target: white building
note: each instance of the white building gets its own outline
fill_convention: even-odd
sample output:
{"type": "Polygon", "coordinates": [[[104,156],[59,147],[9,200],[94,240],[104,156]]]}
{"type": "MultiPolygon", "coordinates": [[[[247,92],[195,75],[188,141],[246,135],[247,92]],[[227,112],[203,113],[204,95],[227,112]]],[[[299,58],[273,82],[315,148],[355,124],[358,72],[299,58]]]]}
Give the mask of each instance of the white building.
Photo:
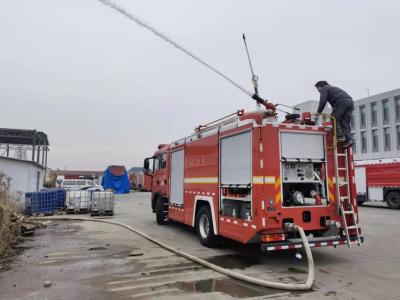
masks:
{"type": "Polygon", "coordinates": [[[10,178],[10,190],[13,197],[18,201],[22,201],[26,192],[34,192],[38,191],[43,188],[44,172],[45,168],[35,162],[31,161],[24,160],[20,160],[13,158],[0,156],[0,172],[4,174],[10,178]]]}
{"type": "MultiPolygon", "coordinates": [[[[355,108],[352,116],[351,123],[352,132],[354,143],[353,148],[355,160],[383,159],[390,158],[400,158],[400,89],[396,89],[354,101],[355,108]]],[[[294,106],[304,111],[308,111],[315,112],[318,107],[318,101],[309,100],[294,106]]]]}
{"type": "Polygon", "coordinates": [[[0,172],[7,176],[10,180],[10,191],[13,198],[18,201],[24,204],[25,193],[40,191],[43,187],[44,179],[46,175],[47,158],[47,154],[49,150],[49,145],[47,135],[42,132],[34,130],[25,130],[0,128],[0,172]]]}

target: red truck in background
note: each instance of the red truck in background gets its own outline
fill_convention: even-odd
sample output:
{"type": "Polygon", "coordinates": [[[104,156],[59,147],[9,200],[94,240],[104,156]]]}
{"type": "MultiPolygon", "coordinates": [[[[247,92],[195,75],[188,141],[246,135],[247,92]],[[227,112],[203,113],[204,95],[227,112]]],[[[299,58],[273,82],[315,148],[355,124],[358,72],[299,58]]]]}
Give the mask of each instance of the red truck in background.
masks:
{"type": "Polygon", "coordinates": [[[151,191],[152,187],[152,177],[143,173],[144,172],[140,172],[138,173],[134,173],[133,176],[133,189],[139,191],[139,192],[144,191],[151,191]]]}
{"type": "Polygon", "coordinates": [[[391,209],[400,209],[400,159],[382,159],[378,160],[355,161],[355,176],[358,204],[361,205],[367,201],[385,202],[391,209]]]}

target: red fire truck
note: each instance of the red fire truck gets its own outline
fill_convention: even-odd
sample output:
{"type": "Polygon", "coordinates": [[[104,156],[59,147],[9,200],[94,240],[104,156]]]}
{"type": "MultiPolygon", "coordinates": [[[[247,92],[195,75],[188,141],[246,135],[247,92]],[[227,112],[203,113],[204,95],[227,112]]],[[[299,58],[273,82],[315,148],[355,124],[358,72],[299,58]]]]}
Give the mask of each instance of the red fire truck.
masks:
{"type": "Polygon", "coordinates": [[[400,209],[400,159],[382,159],[376,160],[359,161],[355,162],[355,177],[356,183],[358,204],[360,205],[367,201],[386,202],[389,207],[393,209],[400,209]]]}
{"type": "Polygon", "coordinates": [[[327,122],[317,125],[312,121],[309,113],[288,116],[284,122],[278,124],[274,110],[267,109],[246,113],[242,110],[235,114],[206,125],[197,127],[192,135],[168,144],[161,144],[153,156],[144,160],[144,172],[153,176],[152,197],[152,208],[158,224],[166,224],[171,220],[195,227],[201,243],[206,246],[211,247],[215,245],[219,236],[226,237],[243,243],[260,242],[262,251],[302,248],[301,239],[290,229],[294,223],[300,226],[306,231],[311,247],[360,244],[363,240],[358,223],[358,211],[354,180],[353,154],[351,148],[344,149],[336,144],[332,122],[327,122]]]}

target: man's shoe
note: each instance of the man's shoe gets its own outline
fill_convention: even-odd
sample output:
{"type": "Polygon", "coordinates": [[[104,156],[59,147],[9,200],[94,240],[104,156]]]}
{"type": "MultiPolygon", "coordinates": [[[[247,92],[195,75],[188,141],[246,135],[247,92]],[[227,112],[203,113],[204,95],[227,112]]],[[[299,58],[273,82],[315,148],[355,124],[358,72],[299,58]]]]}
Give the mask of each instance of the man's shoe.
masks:
{"type": "Polygon", "coordinates": [[[347,148],[352,146],[354,143],[352,140],[348,140],[344,142],[343,147],[343,148],[347,148]]]}

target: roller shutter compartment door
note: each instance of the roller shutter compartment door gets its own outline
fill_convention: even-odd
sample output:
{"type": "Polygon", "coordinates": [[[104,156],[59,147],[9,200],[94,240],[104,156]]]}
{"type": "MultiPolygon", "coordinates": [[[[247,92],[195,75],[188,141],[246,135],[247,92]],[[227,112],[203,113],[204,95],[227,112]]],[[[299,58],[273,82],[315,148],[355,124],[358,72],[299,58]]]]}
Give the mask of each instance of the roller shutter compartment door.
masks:
{"type": "Polygon", "coordinates": [[[171,203],[180,205],[183,204],[183,199],[184,177],[184,150],[179,150],[171,153],[171,182],[170,201],[171,203]]]}
{"type": "Polygon", "coordinates": [[[251,183],[252,161],[251,148],[252,150],[251,140],[251,132],[247,132],[222,139],[220,143],[221,149],[221,184],[227,185],[228,184],[237,184],[246,185],[251,183]]]}
{"type": "Polygon", "coordinates": [[[281,132],[281,156],[286,159],[302,159],[323,160],[325,159],[324,148],[324,138],[323,134],[302,133],[292,132],[281,132]]]}

